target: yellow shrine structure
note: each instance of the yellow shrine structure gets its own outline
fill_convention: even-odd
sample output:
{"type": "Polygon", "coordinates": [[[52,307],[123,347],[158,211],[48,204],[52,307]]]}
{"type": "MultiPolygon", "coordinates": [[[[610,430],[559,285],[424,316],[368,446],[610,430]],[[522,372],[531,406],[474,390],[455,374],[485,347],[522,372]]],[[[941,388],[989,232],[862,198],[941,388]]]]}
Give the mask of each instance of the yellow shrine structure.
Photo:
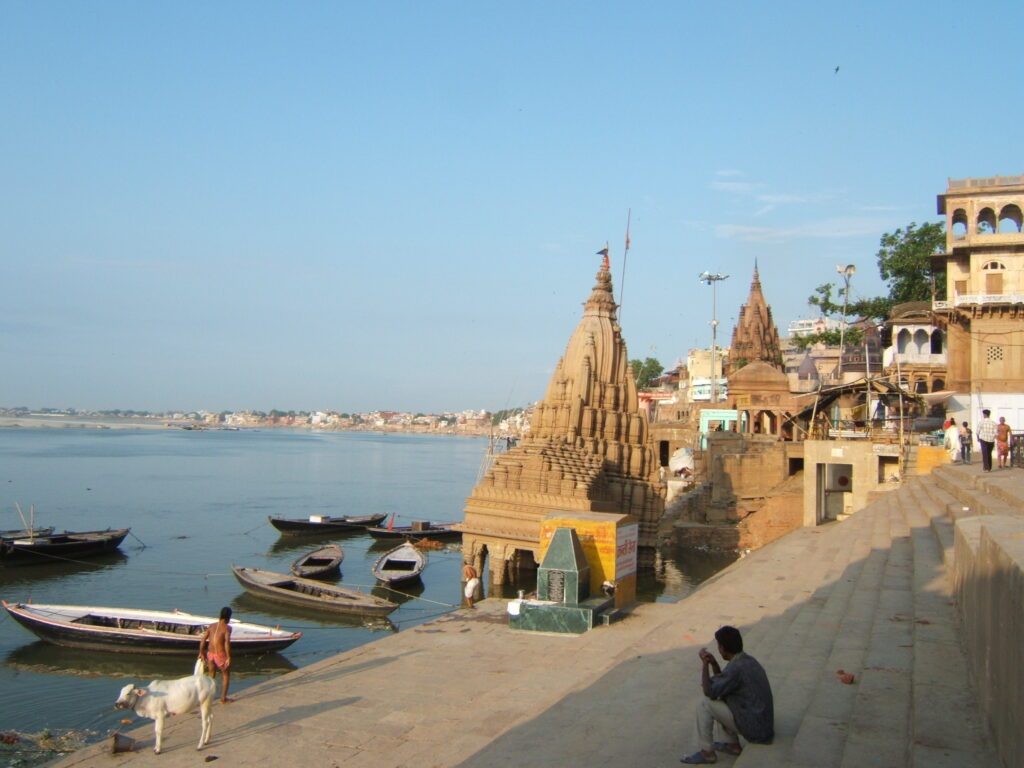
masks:
{"type": "Polygon", "coordinates": [[[536,567],[541,546],[541,524],[551,513],[608,513],[631,516],[639,523],[638,550],[640,566],[653,561],[657,525],[664,510],[664,491],[646,417],[638,408],[637,392],[616,312],[608,259],[606,254],[581,318],[551,378],[545,396],[532,416],[530,433],[516,446],[498,456],[467,499],[463,524],[463,559],[482,574],[487,566],[493,584],[504,584],[511,568],[536,567]]]}

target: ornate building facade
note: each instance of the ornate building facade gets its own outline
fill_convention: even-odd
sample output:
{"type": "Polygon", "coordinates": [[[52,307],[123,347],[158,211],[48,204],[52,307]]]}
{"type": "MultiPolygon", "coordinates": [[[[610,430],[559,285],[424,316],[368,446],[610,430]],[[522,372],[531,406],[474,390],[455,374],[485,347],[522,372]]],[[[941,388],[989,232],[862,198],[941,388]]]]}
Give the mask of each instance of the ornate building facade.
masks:
{"type": "Polygon", "coordinates": [[[486,562],[493,584],[504,584],[510,568],[535,559],[539,547],[540,521],[553,511],[625,513],[638,519],[641,563],[653,556],[657,526],[664,509],[664,492],[659,480],[659,467],[650,441],[646,415],[639,410],[636,388],[616,313],[608,262],[606,256],[581,318],[551,378],[545,396],[533,415],[530,432],[517,446],[498,456],[467,500],[463,524],[463,559],[482,573],[486,562]]]}
{"type": "Polygon", "coordinates": [[[1024,423],[1024,230],[1024,176],[950,179],[945,193],[938,196],[937,212],[946,216],[946,252],[933,257],[933,265],[947,273],[947,296],[937,297],[932,308],[947,322],[947,388],[957,393],[946,410],[958,419],[977,421],[983,408],[991,409],[995,418],[1003,414],[1015,429],[1024,423]]]}

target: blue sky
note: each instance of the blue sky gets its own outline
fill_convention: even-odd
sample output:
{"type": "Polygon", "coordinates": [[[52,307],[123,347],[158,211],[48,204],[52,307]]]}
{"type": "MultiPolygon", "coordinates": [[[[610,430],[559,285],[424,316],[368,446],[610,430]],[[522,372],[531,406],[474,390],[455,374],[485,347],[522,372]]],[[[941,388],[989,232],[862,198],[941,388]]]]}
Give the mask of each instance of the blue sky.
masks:
{"type": "Polygon", "coordinates": [[[657,356],[666,365],[710,340],[711,291],[695,277],[705,269],[732,275],[719,286],[720,337],[727,343],[756,260],[779,327],[811,313],[805,299],[842,264],[855,263],[854,296],[882,293],[875,260],[880,235],[911,222],[936,221],[935,200],[949,178],[1021,173],[1020,33],[1024,20],[1021,3],[988,4],[983,14],[953,3],[545,3],[49,3],[0,1],[0,366],[0,405],[160,409],[495,409],[539,399],[592,286],[600,246],[610,240],[617,291],[627,210],[633,212],[621,321],[631,357],[657,356]]]}

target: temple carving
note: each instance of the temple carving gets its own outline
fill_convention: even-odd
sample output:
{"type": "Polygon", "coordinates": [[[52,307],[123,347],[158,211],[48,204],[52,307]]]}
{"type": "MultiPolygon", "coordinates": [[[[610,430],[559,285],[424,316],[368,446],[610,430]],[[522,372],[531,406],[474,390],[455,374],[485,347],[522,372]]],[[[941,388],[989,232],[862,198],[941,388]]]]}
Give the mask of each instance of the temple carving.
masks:
{"type": "Polygon", "coordinates": [[[463,524],[463,559],[482,573],[486,562],[493,584],[503,584],[511,568],[536,566],[541,521],[553,511],[601,512],[633,515],[638,520],[641,563],[653,558],[657,525],[665,505],[658,464],[650,440],[646,415],[639,411],[636,387],[617,318],[607,255],[579,322],[551,378],[545,396],[532,417],[530,433],[517,446],[498,456],[467,499],[463,524]]]}
{"type": "Polygon", "coordinates": [[[767,303],[763,294],[757,266],[755,261],[753,277],[747,302],[742,306],[733,334],[725,375],[730,376],[749,363],[763,362],[783,371],[781,345],[777,327],[773,319],[771,308],[767,303]]]}

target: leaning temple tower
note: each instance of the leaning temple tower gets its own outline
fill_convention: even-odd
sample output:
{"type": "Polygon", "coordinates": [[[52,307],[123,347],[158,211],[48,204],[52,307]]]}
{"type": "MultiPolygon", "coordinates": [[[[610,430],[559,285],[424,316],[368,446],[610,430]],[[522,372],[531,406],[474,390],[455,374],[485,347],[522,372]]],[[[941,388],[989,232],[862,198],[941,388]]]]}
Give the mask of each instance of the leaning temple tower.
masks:
{"type": "Polygon", "coordinates": [[[618,513],[633,515],[639,522],[640,563],[652,562],[657,528],[665,504],[656,458],[650,442],[646,415],[639,411],[636,388],[616,313],[608,261],[606,255],[581,318],[550,380],[544,400],[537,407],[531,421],[531,432],[517,446],[498,457],[467,499],[463,532],[463,558],[481,573],[486,560],[493,584],[504,584],[509,567],[536,563],[541,520],[553,511],[618,513]]]}

